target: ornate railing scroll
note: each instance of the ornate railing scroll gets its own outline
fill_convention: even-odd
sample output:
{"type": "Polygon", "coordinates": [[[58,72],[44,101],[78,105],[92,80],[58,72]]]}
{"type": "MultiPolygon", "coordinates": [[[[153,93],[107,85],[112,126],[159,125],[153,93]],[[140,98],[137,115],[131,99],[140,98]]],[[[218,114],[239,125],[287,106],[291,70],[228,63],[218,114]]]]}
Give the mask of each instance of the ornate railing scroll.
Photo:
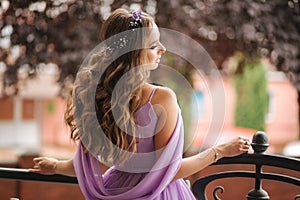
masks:
{"type": "MultiPolygon", "coordinates": [[[[221,159],[213,165],[231,164],[250,164],[255,165],[256,169],[255,171],[227,171],[209,175],[205,177],[199,179],[194,182],[192,189],[194,194],[198,200],[206,200],[207,198],[205,191],[208,184],[213,181],[217,179],[234,178],[238,177],[245,178],[251,178],[255,179],[255,184],[254,189],[250,190],[246,196],[247,200],[266,200],[270,199],[267,191],[262,189],[262,180],[265,179],[273,180],[281,182],[284,182],[298,186],[300,186],[300,178],[292,177],[285,175],[270,173],[266,173],[262,172],[262,166],[270,166],[297,171],[300,172],[300,159],[286,157],[284,156],[268,154],[264,154],[269,145],[268,144],[268,140],[266,134],[263,132],[256,132],[253,137],[252,143],[251,145],[254,151],[254,154],[245,154],[231,158],[225,158],[221,159]]],[[[216,195],[217,191],[224,192],[224,187],[218,186],[213,192],[214,199],[217,200],[221,199],[216,195]]],[[[299,195],[295,196],[294,199],[300,199],[300,187],[299,189],[299,195]]]]}

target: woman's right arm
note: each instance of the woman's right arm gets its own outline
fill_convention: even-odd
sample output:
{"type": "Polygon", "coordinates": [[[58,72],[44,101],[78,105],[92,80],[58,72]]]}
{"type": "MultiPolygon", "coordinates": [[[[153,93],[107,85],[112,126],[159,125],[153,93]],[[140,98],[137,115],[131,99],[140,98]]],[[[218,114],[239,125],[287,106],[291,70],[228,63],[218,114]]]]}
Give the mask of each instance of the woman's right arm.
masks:
{"type": "Polygon", "coordinates": [[[223,157],[229,157],[236,156],[243,153],[247,153],[249,149],[250,145],[249,138],[245,137],[240,136],[240,137],[235,138],[227,142],[208,149],[204,151],[193,156],[187,157],[182,159],[181,165],[179,170],[173,180],[179,179],[181,178],[185,178],[200,171],[215,162],[219,159],[223,157]]]}

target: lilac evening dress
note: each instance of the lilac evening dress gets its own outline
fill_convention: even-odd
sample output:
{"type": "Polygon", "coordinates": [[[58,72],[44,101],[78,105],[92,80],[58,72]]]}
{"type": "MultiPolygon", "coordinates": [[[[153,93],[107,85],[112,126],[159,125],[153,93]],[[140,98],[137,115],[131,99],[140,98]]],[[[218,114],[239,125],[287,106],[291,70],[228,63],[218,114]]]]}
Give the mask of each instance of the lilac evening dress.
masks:
{"type": "Polygon", "coordinates": [[[118,200],[194,200],[195,198],[188,186],[182,178],[172,182],[174,177],[179,169],[182,158],[183,144],[183,123],[180,108],[176,126],[172,136],[167,146],[159,151],[159,158],[155,152],[153,137],[158,119],[150,102],[155,91],[154,88],[147,103],[142,106],[136,113],[136,117],[140,133],[140,137],[137,144],[138,152],[127,161],[124,165],[111,167],[106,173],[102,175],[99,160],[89,153],[84,152],[84,148],[80,142],[74,159],[74,166],[79,184],[80,188],[86,199],[91,200],[101,199],[118,200]]]}

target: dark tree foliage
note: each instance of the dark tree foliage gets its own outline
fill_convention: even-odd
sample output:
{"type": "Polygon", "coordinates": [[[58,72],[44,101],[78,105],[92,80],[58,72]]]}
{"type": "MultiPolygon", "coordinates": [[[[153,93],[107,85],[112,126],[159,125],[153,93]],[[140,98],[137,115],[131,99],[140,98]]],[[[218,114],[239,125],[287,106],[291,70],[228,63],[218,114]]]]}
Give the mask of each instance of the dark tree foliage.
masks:
{"type": "Polygon", "coordinates": [[[247,56],[256,58],[259,57],[269,57],[279,70],[286,72],[290,77],[294,83],[299,79],[295,74],[299,74],[299,68],[300,62],[299,58],[300,26],[300,7],[298,1],[264,0],[245,1],[233,0],[180,0],[172,1],[162,0],[158,2],[158,13],[157,19],[161,25],[186,33],[194,38],[198,39],[206,48],[214,59],[219,67],[224,60],[238,50],[244,52],[247,56]]]}
{"type": "MultiPolygon", "coordinates": [[[[109,9],[113,10],[119,7],[129,5],[135,1],[117,1],[107,5],[107,1],[97,0],[69,0],[65,1],[55,0],[50,1],[22,0],[9,1],[9,7],[3,10],[8,1],[1,1],[0,20],[0,33],[10,25],[14,30],[8,35],[10,39],[11,45],[4,48],[0,46],[0,62],[5,62],[6,68],[3,78],[3,88],[14,88],[8,93],[5,89],[0,96],[15,94],[19,91],[17,84],[19,80],[18,71],[22,66],[27,65],[28,77],[34,77],[36,73],[39,63],[55,63],[59,67],[60,73],[60,77],[58,81],[64,89],[66,80],[73,80],[80,65],[84,58],[99,42],[99,35],[105,12],[109,9]],[[21,50],[20,56],[16,59],[12,59],[12,48],[17,44],[21,50]]],[[[0,40],[8,36],[4,34],[0,34],[0,40]]],[[[138,1],[139,4],[144,5],[146,1],[138,1]]]]}
{"type": "Polygon", "coordinates": [[[31,1],[20,0],[11,2],[8,9],[3,13],[0,25],[0,30],[10,25],[14,28],[10,37],[12,45],[18,45],[22,48],[21,55],[15,60],[10,60],[11,48],[5,49],[1,49],[0,58],[7,64],[3,82],[4,87],[17,87],[18,77],[18,70],[22,65],[27,64],[29,75],[34,76],[36,71],[37,66],[41,63],[56,63],[60,69],[60,77],[58,81],[63,85],[65,78],[70,76],[74,77],[83,58],[94,46],[99,40],[98,36],[102,20],[99,4],[99,1],[31,1]]]}
{"type": "MultiPolygon", "coordinates": [[[[0,48],[0,60],[7,64],[3,79],[3,87],[15,87],[18,80],[18,69],[25,64],[29,65],[28,76],[34,76],[39,63],[56,63],[61,71],[59,81],[64,87],[66,78],[74,77],[82,60],[92,48],[99,43],[99,31],[107,9],[112,10],[124,6],[128,8],[133,3],[140,4],[144,11],[148,5],[153,5],[156,12],[155,17],[157,22],[161,27],[173,29],[186,34],[199,41],[203,45],[221,69],[223,61],[238,50],[244,52],[247,56],[255,58],[263,56],[271,58],[279,70],[285,71],[295,84],[299,82],[300,71],[299,66],[300,58],[299,54],[300,28],[300,10],[298,0],[289,1],[275,0],[255,0],[251,1],[227,0],[140,0],[133,1],[119,0],[110,1],[104,0],[61,0],[41,1],[15,0],[9,2],[9,7],[5,10],[0,11],[0,39],[8,37],[3,30],[10,24],[14,30],[10,34],[11,45],[7,48],[0,48]],[[16,59],[11,59],[11,51],[14,45],[20,45],[20,56],[16,59]]],[[[3,0],[0,4],[4,4],[8,0],[3,0]]]]}

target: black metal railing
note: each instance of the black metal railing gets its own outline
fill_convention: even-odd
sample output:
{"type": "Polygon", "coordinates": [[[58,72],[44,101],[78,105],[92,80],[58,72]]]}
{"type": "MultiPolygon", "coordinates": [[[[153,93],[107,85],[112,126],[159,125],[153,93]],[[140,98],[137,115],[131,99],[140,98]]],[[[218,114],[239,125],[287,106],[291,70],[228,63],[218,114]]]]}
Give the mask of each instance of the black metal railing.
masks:
{"type": "Polygon", "coordinates": [[[16,180],[31,181],[50,182],[60,183],[69,184],[78,184],[77,178],[75,177],[66,176],[60,175],[45,175],[34,173],[28,172],[30,171],[26,169],[10,168],[6,168],[0,167],[0,179],[7,179],[16,180]]]}
{"type": "MultiPolygon", "coordinates": [[[[215,180],[219,179],[234,178],[238,177],[245,178],[251,178],[255,180],[255,184],[254,189],[250,190],[248,194],[246,195],[248,200],[262,200],[269,199],[268,193],[262,189],[262,180],[266,179],[289,183],[300,187],[300,179],[298,178],[280,174],[270,173],[265,173],[261,170],[263,166],[271,166],[300,172],[300,159],[286,157],[284,156],[268,154],[263,153],[267,149],[268,145],[266,134],[262,132],[257,132],[253,137],[252,143],[251,145],[254,150],[254,154],[245,154],[230,158],[223,158],[213,165],[236,164],[255,165],[255,171],[229,171],[212,174],[195,181],[192,186],[192,190],[197,199],[202,200],[207,200],[206,192],[206,188],[209,183],[215,180]]],[[[27,169],[7,168],[0,167],[0,179],[7,179],[25,181],[30,181],[53,182],[67,184],[78,184],[76,177],[72,177],[60,175],[43,175],[29,172],[27,169]]],[[[213,194],[215,200],[220,198],[215,194],[219,190],[224,193],[224,187],[219,186],[214,189],[213,194]]],[[[300,188],[299,189],[299,194],[294,197],[295,200],[300,198],[300,188]]]]}
{"type": "MultiPolygon", "coordinates": [[[[229,171],[212,174],[205,177],[199,179],[194,182],[192,189],[194,194],[198,200],[207,200],[206,192],[206,188],[209,183],[215,180],[220,179],[241,177],[242,178],[251,178],[255,179],[255,184],[254,189],[250,190],[246,196],[248,200],[266,200],[270,199],[267,191],[262,189],[262,180],[266,179],[278,181],[300,186],[300,179],[298,178],[280,174],[270,173],[266,173],[262,172],[262,166],[271,166],[295,171],[300,173],[300,159],[286,157],[284,156],[268,154],[264,154],[264,153],[268,146],[268,140],[266,134],[262,132],[257,132],[253,137],[252,143],[251,145],[254,151],[254,154],[245,154],[231,158],[225,158],[221,159],[213,165],[236,164],[242,164],[255,165],[255,171],[229,171]]],[[[221,186],[217,186],[213,192],[213,196],[215,200],[221,199],[215,194],[219,190],[223,193],[225,189],[221,186]]],[[[297,195],[293,199],[300,199],[300,195],[297,195]]],[[[299,189],[299,194],[300,194],[300,187],[299,189]]]]}

